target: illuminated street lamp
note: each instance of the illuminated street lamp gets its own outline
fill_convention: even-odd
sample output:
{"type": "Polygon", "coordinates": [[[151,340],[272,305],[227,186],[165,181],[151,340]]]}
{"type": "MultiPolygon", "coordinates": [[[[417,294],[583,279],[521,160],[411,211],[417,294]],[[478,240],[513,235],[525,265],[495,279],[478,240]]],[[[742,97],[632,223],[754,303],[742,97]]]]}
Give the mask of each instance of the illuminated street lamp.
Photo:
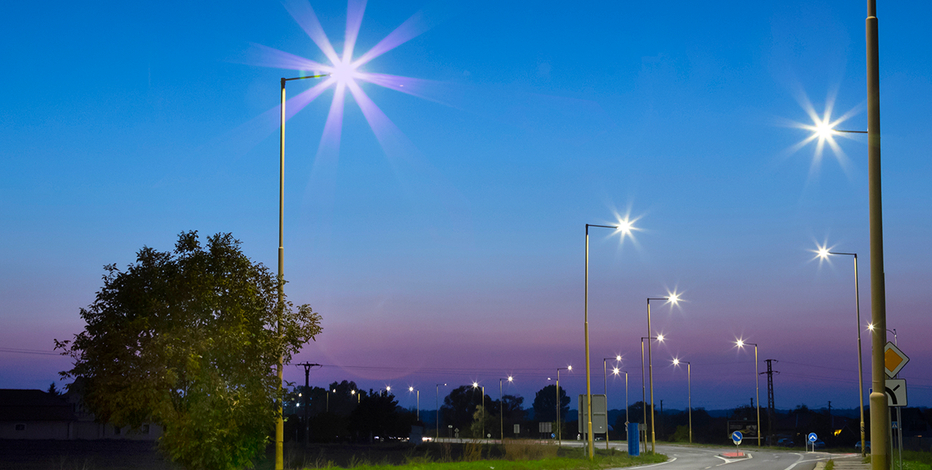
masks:
{"type": "Polygon", "coordinates": [[[436,414],[437,412],[436,419],[436,434],[435,438],[439,439],[439,427],[440,419],[439,415],[440,411],[439,398],[439,389],[440,385],[445,386],[448,384],[445,383],[441,384],[436,384],[436,403],[437,409],[436,414]]]}
{"type": "MultiPolygon", "coordinates": [[[[654,389],[652,371],[651,343],[649,340],[647,351],[649,383],[651,391],[650,397],[651,435],[651,453],[655,453],[655,432],[654,409],[654,389]]],[[[648,336],[652,335],[650,300],[661,300],[674,305],[679,301],[678,295],[675,293],[665,297],[647,298],[647,314],[648,336]]],[[[662,335],[658,335],[658,341],[662,341],[662,335]]]]}
{"type": "Polygon", "coordinates": [[[630,221],[624,220],[617,225],[607,225],[585,224],[585,278],[584,323],[585,352],[586,374],[587,428],[588,453],[590,460],[594,458],[594,445],[592,421],[591,375],[590,370],[589,336],[588,321],[588,276],[589,254],[589,227],[607,228],[622,232],[624,234],[629,234],[633,227],[630,221]]]}
{"type": "Polygon", "coordinates": [[[688,361],[680,361],[677,357],[672,360],[674,366],[685,363],[687,366],[688,392],[688,416],[689,438],[689,443],[692,443],[692,433],[691,410],[691,363],[688,361]]]}
{"type": "Polygon", "coordinates": [[[504,409],[503,392],[503,381],[506,380],[510,383],[514,382],[513,381],[513,376],[509,376],[506,378],[500,378],[500,439],[504,445],[503,422],[504,409]]]}
{"type": "Polygon", "coordinates": [[[572,371],[572,366],[568,365],[567,367],[563,368],[557,368],[556,383],[556,415],[557,431],[558,447],[561,443],[562,438],[561,417],[560,388],[559,381],[560,370],[565,370],[572,371]]]}
{"type": "Polygon", "coordinates": [[[885,389],[884,347],[886,343],[886,312],[883,243],[880,126],[880,89],[878,27],[876,12],[876,0],[867,0],[867,13],[865,33],[866,43],[867,131],[855,131],[823,130],[823,132],[843,132],[866,133],[868,138],[868,184],[870,247],[871,309],[872,322],[880,332],[871,336],[871,359],[872,391],[869,398],[870,406],[871,435],[873,439],[871,465],[873,470],[886,470],[890,469],[889,441],[886,426],[890,418],[885,389]]]}
{"type": "Polygon", "coordinates": [[[866,443],[864,413],[863,375],[861,333],[861,324],[859,306],[858,260],[857,253],[833,252],[826,248],[820,247],[817,252],[819,257],[826,260],[830,255],[853,256],[854,267],[856,306],[857,348],[858,370],[859,405],[860,407],[860,431],[861,451],[862,457],[866,456],[866,443]]]}
{"type": "MultiPolygon", "coordinates": [[[[603,358],[603,373],[604,391],[606,403],[606,411],[608,410],[607,397],[607,370],[606,361],[612,359],[616,360],[616,362],[622,360],[621,355],[617,355],[613,358],[603,358]]],[[[606,415],[606,449],[609,450],[609,435],[608,430],[607,413],[606,415]]],[[[616,375],[617,375],[618,368],[616,366],[613,370],[616,375]]]]}
{"type": "Polygon", "coordinates": [[[485,438],[484,419],[485,412],[484,399],[485,394],[484,391],[484,386],[480,386],[477,382],[473,382],[472,386],[475,390],[481,388],[481,428],[482,434],[481,438],[485,438]]]}
{"type": "MultiPolygon", "coordinates": [[[[887,332],[892,332],[894,336],[894,344],[898,346],[898,343],[896,329],[886,329],[887,332]]],[[[872,332],[874,332],[875,328],[872,322],[868,324],[868,329],[872,332]]]]}
{"type": "Polygon", "coordinates": [[[746,345],[753,345],[755,353],[755,380],[756,390],[757,428],[757,435],[758,447],[761,447],[761,436],[760,417],[759,384],[758,359],[758,344],[746,342],[739,338],[735,343],[738,348],[742,349],[746,345]]]}
{"type": "Polygon", "coordinates": [[[414,388],[413,386],[409,386],[409,392],[415,392],[416,394],[416,420],[419,421],[419,390],[414,388]]]}
{"type": "MultiPolygon", "coordinates": [[[[663,342],[664,337],[662,334],[655,337],[641,337],[640,340],[641,373],[642,385],[642,426],[644,434],[644,449],[646,453],[647,439],[646,428],[647,403],[646,399],[645,364],[645,351],[644,344],[645,340],[651,339],[651,340],[655,339],[659,342],[663,342]]],[[[638,438],[640,443],[640,429],[638,438]]]]}
{"type": "MultiPolygon", "coordinates": [[[[316,74],[312,75],[290,78],[281,78],[280,82],[281,90],[281,114],[280,137],[280,180],[279,229],[278,266],[278,317],[277,332],[278,336],[282,336],[281,323],[281,317],[284,307],[284,282],[283,267],[284,263],[283,234],[284,200],[284,156],[285,126],[286,114],[285,110],[286,98],[285,86],[287,81],[324,77],[330,74],[316,74]]],[[[275,429],[276,440],[275,447],[276,456],[275,465],[275,470],[283,470],[283,437],[284,431],[283,420],[282,397],[283,371],[283,357],[279,356],[277,367],[277,389],[276,400],[278,414],[275,429]]]]}

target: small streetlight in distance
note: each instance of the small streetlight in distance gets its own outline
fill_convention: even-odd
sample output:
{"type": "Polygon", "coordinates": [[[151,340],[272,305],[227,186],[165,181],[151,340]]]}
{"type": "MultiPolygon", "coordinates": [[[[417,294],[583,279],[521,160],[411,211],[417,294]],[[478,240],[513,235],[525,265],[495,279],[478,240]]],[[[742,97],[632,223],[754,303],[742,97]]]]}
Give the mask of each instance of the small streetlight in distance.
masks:
{"type": "Polygon", "coordinates": [[[484,419],[485,412],[484,401],[484,397],[485,395],[484,390],[484,386],[480,386],[477,381],[472,383],[474,389],[481,389],[481,406],[482,410],[481,417],[481,426],[482,434],[481,438],[485,438],[484,419]]]}
{"type": "Polygon", "coordinates": [[[759,401],[759,383],[758,360],[758,344],[746,342],[742,339],[739,339],[734,342],[738,348],[742,350],[745,345],[754,346],[755,356],[755,376],[756,394],[757,430],[757,435],[758,447],[762,446],[761,445],[760,410],[759,401]]]}
{"type": "Polygon", "coordinates": [[[437,412],[436,419],[436,434],[435,438],[439,440],[439,427],[440,419],[439,415],[440,411],[439,396],[439,387],[448,385],[445,383],[441,384],[437,383],[436,386],[436,403],[437,409],[436,414],[437,412]]]}
{"type": "Polygon", "coordinates": [[[861,332],[861,326],[859,304],[858,260],[857,253],[835,252],[831,251],[826,247],[819,247],[817,251],[818,257],[825,261],[831,255],[848,256],[852,256],[854,265],[855,294],[857,337],[858,382],[859,394],[860,420],[860,431],[861,451],[862,457],[866,457],[866,443],[864,412],[863,375],[861,332]]]}
{"type": "Polygon", "coordinates": [[[628,414],[629,407],[628,406],[629,403],[628,398],[628,371],[621,371],[617,366],[612,369],[613,375],[617,376],[621,373],[624,373],[625,377],[625,418],[626,416],[625,425],[625,432],[627,436],[627,434],[629,421],[628,414]]]}
{"type": "MultiPolygon", "coordinates": [[[[652,376],[652,371],[651,342],[648,340],[648,367],[649,383],[651,391],[650,398],[651,433],[651,453],[655,453],[655,438],[654,405],[654,388],[652,376]]],[[[665,297],[647,298],[647,315],[648,337],[652,336],[650,300],[662,300],[675,306],[679,301],[679,295],[674,292],[665,297]]],[[[657,335],[658,341],[663,341],[663,335],[657,335]]]]}
{"type": "MultiPolygon", "coordinates": [[[[606,410],[608,409],[607,396],[607,370],[606,361],[613,358],[603,358],[603,381],[604,391],[606,403],[606,410]]],[[[609,438],[607,418],[607,413],[606,415],[606,449],[609,450],[609,438]]],[[[616,355],[614,358],[615,362],[620,362],[622,359],[621,355],[616,355]]],[[[617,372],[617,366],[613,369],[617,372]]]]}
{"type": "Polygon", "coordinates": [[[506,380],[510,383],[514,382],[513,381],[513,376],[509,375],[506,379],[500,378],[500,425],[500,435],[501,443],[504,444],[503,423],[504,408],[503,393],[503,381],[506,380]]]}
{"type": "Polygon", "coordinates": [[[688,361],[680,361],[677,357],[672,360],[674,366],[679,366],[679,364],[685,363],[687,366],[688,394],[688,414],[689,436],[689,443],[692,443],[692,435],[691,412],[691,363],[688,361]]]}
{"type": "Polygon", "coordinates": [[[415,389],[413,386],[409,386],[409,392],[415,392],[416,394],[416,420],[419,421],[419,390],[415,389]]]}
{"type": "Polygon", "coordinates": [[[567,367],[563,368],[557,368],[556,383],[556,417],[557,431],[556,433],[558,441],[558,446],[560,446],[562,439],[561,416],[560,390],[559,379],[561,370],[565,370],[572,371],[572,366],[568,365],[567,367]]]}

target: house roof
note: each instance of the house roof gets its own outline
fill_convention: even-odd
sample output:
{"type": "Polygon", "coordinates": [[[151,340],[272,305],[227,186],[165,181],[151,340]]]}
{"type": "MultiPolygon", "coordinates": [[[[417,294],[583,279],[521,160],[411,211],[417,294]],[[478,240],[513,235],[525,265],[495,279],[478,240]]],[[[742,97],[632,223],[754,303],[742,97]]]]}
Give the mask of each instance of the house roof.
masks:
{"type": "Polygon", "coordinates": [[[74,407],[62,397],[39,390],[9,389],[0,389],[0,421],[58,421],[75,419],[74,407]]]}

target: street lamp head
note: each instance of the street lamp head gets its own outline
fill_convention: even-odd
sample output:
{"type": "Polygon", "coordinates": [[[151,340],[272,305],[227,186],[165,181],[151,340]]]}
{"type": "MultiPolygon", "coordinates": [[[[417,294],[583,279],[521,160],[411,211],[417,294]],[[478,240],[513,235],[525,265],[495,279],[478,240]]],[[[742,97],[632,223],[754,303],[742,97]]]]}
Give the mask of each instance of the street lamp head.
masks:
{"type": "Polygon", "coordinates": [[[478,388],[479,386],[480,385],[476,382],[473,382],[472,387],[474,388],[478,388]]]}
{"type": "Polygon", "coordinates": [[[658,342],[663,342],[664,340],[664,336],[663,334],[659,334],[656,338],[658,342]]]}
{"type": "Polygon", "coordinates": [[[873,332],[875,328],[873,324],[873,323],[868,323],[868,330],[872,332],[873,332]]]}
{"type": "Polygon", "coordinates": [[[573,366],[569,365],[567,366],[567,370],[572,371],[572,367],[573,366]]]}
{"type": "Polygon", "coordinates": [[[616,361],[620,361],[622,360],[622,356],[620,355],[616,355],[615,359],[616,361]]]}
{"type": "Polygon", "coordinates": [[[831,138],[836,132],[828,120],[817,120],[814,127],[814,131],[820,140],[825,140],[831,138]]]}
{"type": "Polygon", "coordinates": [[[674,305],[675,305],[680,301],[679,294],[675,293],[671,293],[668,297],[668,301],[674,305]]]}
{"type": "Polygon", "coordinates": [[[391,391],[391,386],[386,386],[386,391],[390,391],[389,392],[391,391]]]}
{"type": "Polygon", "coordinates": [[[678,358],[674,358],[672,361],[672,362],[674,366],[678,366],[680,363],[679,359],[678,358]]]}
{"type": "Polygon", "coordinates": [[[355,395],[356,394],[356,390],[351,390],[351,395],[355,395]]]}
{"type": "Polygon", "coordinates": [[[508,382],[513,382],[513,376],[508,376],[507,379],[508,382]]]}
{"type": "Polygon", "coordinates": [[[827,259],[830,254],[829,250],[825,247],[819,247],[817,251],[817,256],[822,259],[827,259]]]}
{"type": "Polygon", "coordinates": [[[618,367],[614,367],[612,370],[613,375],[618,375],[620,373],[620,369],[618,367]]]}
{"type": "Polygon", "coordinates": [[[629,235],[634,228],[633,226],[633,222],[628,219],[623,219],[619,221],[616,229],[624,235],[629,235]]]}
{"type": "Polygon", "coordinates": [[[413,386],[409,386],[409,392],[413,392],[414,391],[414,387],[413,386]]]}
{"type": "Polygon", "coordinates": [[[735,343],[738,348],[743,348],[744,344],[745,344],[743,340],[742,339],[738,339],[735,343]]]}

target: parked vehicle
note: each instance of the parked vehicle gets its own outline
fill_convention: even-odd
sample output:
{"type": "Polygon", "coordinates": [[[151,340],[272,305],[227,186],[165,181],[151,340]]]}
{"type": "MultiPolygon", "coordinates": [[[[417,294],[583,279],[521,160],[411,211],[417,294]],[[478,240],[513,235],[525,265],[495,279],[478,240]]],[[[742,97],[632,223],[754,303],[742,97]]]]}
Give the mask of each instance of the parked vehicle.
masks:
{"type": "Polygon", "coordinates": [[[813,448],[816,449],[821,449],[826,447],[826,446],[823,440],[818,440],[813,443],[813,448]]]}
{"type": "MultiPolygon", "coordinates": [[[[871,445],[870,441],[865,441],[865,450],[868,452],[872,451],[871,450],[871,445]]],[[[861,451],[861,441],[858,441],[855,445],[855,450],[859,452],[861,451]]]]}
{"type": "Polygon", "coordinates": [[[792,439],[788,438],[779,438],[777,442],[777,446],[786,447],[793,447],[794,443],[792,439]]]}

